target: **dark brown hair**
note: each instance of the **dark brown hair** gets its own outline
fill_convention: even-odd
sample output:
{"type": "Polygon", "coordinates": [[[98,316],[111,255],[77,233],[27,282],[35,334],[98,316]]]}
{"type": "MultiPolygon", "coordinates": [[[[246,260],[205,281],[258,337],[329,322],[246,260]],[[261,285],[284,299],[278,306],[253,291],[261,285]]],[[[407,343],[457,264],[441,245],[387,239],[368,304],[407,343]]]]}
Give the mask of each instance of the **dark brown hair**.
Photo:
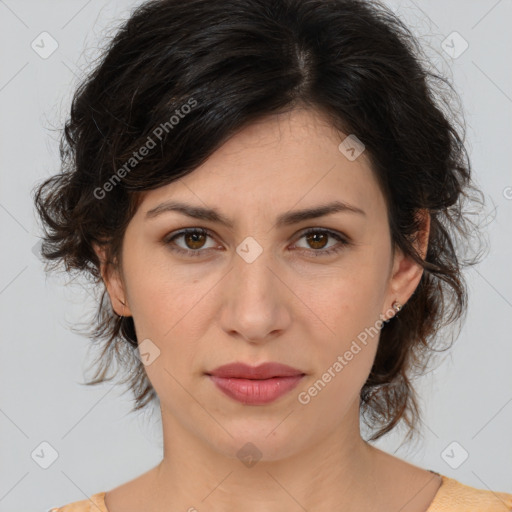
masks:
{"type": "Polygon", "coordinates": [[[362,418],[376,432],[369,440],[377,440],[403,420],[413,433],[420,416],[411,378],[424,371],[440,340],[439,331],[466,315],[467,295],[462,269],[479,261],[469,258],[471,241],[479,232],[464,210],[465,203],[483,204],[482,194],[474,184],[464,140],[464,127],[451,103],[451,96],[458,98],[448,79],[431,70],[419,42],[393,12],[377,1],[343,0],[156,0],[140,5],[109,41],[97,64],[77,88],[61,141],[62,171],[37,186],[33,197],[44,228],[42,255],[55,266],[64,261],[66,271],[87,275],[103,291],[89,337],[102,346],[94,379],[86,384],[96,384],[114,378],[106,375],[116,358],[135,397],[135,412],[157,397],[138,358],[132,356],[137,341],[132,317],[122,318],[113,313],[92,243],[105,247],[110,264],[122,266],[120,248],[126,228],[139,203],[141,192],[164,186],[190,173],[239,130],[264,116],[304,106],[322,111],[341,133],[355,135],[362,141],[386,200],[393,248],[399,248],[424,268],[421,282],[401,312],[382,328],[375,363],[360,395],[362,418]],[[428,252],[424,261],[412,245],[420,228],[417,212],[426,208],[431,216],[428,252]],[[141,147],[149,149],[142,157],[141,147]]]}

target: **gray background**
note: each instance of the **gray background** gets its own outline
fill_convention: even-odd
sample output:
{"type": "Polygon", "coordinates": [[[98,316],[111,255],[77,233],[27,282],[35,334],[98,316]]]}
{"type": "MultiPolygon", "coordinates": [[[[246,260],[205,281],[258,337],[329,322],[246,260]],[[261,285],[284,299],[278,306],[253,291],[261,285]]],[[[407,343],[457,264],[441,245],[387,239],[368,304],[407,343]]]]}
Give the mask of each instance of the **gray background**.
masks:
{"type": "MultiPolygon", "coordinates": [[[[37,182],[58,171],[58,130],[66,116],[73,88],[97,53],[98,45],[139,2],[86,0],[0,0],[1,65],[0,70],[0,205],[1,247],[0,302],[1,321],[0,396],[0,511],[21,512],[45,510],[109,489],[146,471],[160,461],[161,439],[158,410],[129,415],[130,395],[111,384],[95,387],[84,386],[84,373],[94,354],[87,339],[69,329],[90,316],[95,298],[79,283],[65,285],[66,276],[45,276],[41,261],[32,253],[39,234],[30,193],[37,182]],[[48,442],[59,456],[46,470],[41,467],[52,451],[41,442],[48,442]],[[59,47],[45,59],[40,53],[51,49],[52,40],[40,33],[48,32],[59,47]],[[38,44],[38,54],[30,44],[38,44]]],[[[468,271],[470,299],[468,318],[456,343],[434,371],[416,382],[424,412],[423,438],[409,446],[401,445],[403,432],[398,432],[378,442],[377,446],[420,466],[443,473],[475,487],[512,492],[512,389],[510,320],[512,316],[512,280],[510,266],[512,259],[512,177],[510,166],[512,95],[512,69],[510,65],[512,0],[448,1],[401,1],[387,2],[431,50],[427,50],[437,68],[451,76],[462,99],[467,125],[467,142],[477,183],[484,190],[493,219],[487,228],[491,250],[481,265],[468,271]],[[456,30],[470,46],[456,58],[444,51],[441,42],[456,30]]],[[[461,41],[454,40],[454,51],[461,51],[461,41]]]]}

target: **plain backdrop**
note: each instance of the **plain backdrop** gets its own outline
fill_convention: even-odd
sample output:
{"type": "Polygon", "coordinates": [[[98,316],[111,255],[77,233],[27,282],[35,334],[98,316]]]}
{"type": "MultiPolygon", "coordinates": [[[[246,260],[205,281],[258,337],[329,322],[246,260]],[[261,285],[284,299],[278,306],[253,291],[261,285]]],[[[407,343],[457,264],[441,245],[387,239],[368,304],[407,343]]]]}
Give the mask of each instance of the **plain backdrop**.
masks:
{"type": "MultiPolygon", "coordinates": [[[[161,454],[161,437],[158,410],[129,415],[131,395],[111,383],[95,387],[84,386],[84,373],[93,355],[89,340],[69,329],[90,316],[95,301],[91,291],[58,275],[45,276],[42,263],[35,254],[39,232],[31,196],[34,185],[59,170],[58,145],[59,131],[67,114],[72,92],[102,42],[139,2],[87,0],[0,0],[0,224],[1,228],[0,275],[1,352],[0,363],[0,512],[41,511],[108,490],[141,474],[159,462],[161,454]]],[[[379,447],[424,468],[435,470],[474,487],[512,492],[512,338],[509,327],[512,316],[512,176],[510,164],[512,99],[512,69],[510,65],[512,4],[511,0],[402,1],[388,2],[426,46],[436,66],[450,75],[461,97],[467,126],[467,145],[478,185],[484,190],[493,219],[487,227],[490,251],[480,266],[467,271],[470,299],[468,316],[458,340],[433,371],[416,381],[423,412],[422,438],[416,443],[403,446],[403,430],[376,442],[379,447]]]]}

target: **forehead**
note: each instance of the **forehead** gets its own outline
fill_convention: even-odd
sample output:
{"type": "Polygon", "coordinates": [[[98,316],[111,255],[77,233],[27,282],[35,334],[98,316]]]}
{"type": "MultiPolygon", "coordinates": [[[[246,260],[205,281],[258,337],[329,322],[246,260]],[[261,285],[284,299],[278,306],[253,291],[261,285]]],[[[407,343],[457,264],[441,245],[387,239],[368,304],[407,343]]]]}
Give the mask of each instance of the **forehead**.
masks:
{"type": "Polygon", "coordinates": [[[266,117],[245,127],[228,140],[201,165],[189,174],[170,184],[143,193],[139,209],[142,214],[155,207],[160,202],[170,199],[184,200],[196,205],[220,207],[228,214],[239,215],[243,210],[270,211],[280,212],[287,209],[302,208],[338,200],[343,201],[382,216],[385,206],[383,197],[364,151],[356,159],[350,160],[338,146],[348,136],[337,131],[320,112],[304,109],[266,117]]]}

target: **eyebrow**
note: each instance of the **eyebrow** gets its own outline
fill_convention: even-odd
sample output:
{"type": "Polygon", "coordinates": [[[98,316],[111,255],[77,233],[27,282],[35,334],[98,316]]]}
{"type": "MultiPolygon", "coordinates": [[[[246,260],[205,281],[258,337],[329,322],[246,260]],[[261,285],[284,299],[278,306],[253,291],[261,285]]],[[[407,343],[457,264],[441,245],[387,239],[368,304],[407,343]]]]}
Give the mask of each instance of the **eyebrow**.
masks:
{"type": "MultiPolygon", "coordinates": [[[[353,213],[366,216],[366,213],[361,209],[347,203],[340,201],[335,201],[330,203],[310,208],[287,212],[277,217],[276,224],[277,228],[292,225],[307,220],[312,219],[339,212],[353,213]]],[[[165,212],[177,212],[192,218],[218,223],[232,229],[233,223],[219,212],[215,209],[191,205],[176,201],[166,201],[146,212],[146,219],[154,218],[165,212]]]]}

